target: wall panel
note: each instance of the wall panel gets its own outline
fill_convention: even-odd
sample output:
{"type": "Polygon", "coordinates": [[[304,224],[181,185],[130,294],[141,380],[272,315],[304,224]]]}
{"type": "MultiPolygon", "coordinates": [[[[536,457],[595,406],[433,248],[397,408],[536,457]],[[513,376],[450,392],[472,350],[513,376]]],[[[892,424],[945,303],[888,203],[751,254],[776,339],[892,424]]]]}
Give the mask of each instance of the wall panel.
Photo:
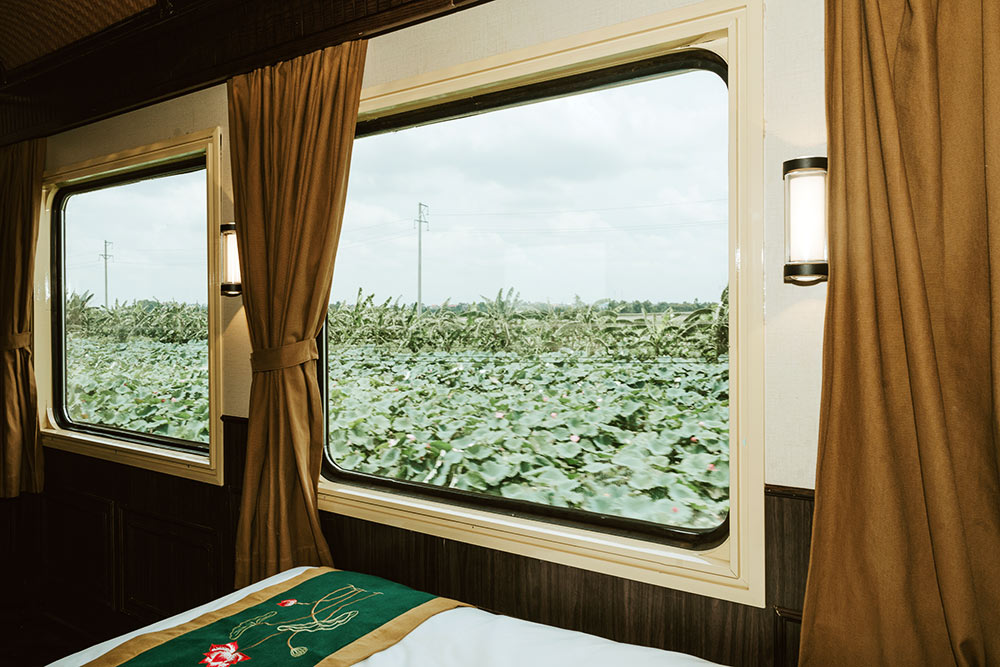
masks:
{"type": "MultiPolygon", "coordinates": [[[[419,589],[469,602],[491,611],[631,643],[691,653],[728,665],[794,665],[807,563],[813,500],[809,490],[769,487],[766,496],[768,607],[761,609],[672,590],[325,512],[321,519],[338,567],[381,576],[419,589]]],[[[226,486],[218,487],[48,449],[49,479],[46,492],[46,550],[58,550],[57,562],[73,574],[91,577],[94,581],[76,585],[83,601],[105,606],[113,619],[98,627],[81,628],[95,642],[231,591],[235,523],[238,511],[246,433],[245,419],[225,417],[226,486]],[[81,540],[83,532],[100,539],[81,540]]],[[[74,623],[68,607],[54,602],[46,611],[54,621],[74,623]]]]}

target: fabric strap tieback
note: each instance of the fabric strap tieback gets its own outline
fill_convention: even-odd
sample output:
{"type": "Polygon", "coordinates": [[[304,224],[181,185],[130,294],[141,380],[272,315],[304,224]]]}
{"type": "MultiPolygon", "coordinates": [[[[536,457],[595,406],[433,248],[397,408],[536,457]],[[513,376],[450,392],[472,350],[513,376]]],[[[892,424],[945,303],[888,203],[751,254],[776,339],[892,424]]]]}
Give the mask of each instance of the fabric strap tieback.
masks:
{"type": "Polygon", "coordinates": [[[32,339],[32,331],[25,332],[0,336],[0,351],[15,350],[21,348],[27,348],[31,345],[32,339]]]}
{"type": "Polygon", "coordinates": [[[311,360],[318,359],[318,351],[315,339],[309,339],[280,347],[264,349],[252,352],[251,357],[251,367],[253,372],[260,372],[277,370],[297,366],[311,360]]]}

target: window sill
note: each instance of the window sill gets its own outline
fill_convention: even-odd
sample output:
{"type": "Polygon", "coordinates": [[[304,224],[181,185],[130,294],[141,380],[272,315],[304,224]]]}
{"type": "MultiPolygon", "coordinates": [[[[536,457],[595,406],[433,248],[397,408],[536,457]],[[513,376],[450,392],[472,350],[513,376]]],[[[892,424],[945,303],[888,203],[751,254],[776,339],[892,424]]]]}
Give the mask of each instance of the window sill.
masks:
{"type": "Polygon", "coordinates": [[[398,495],[365,487],[320,479],[318,501],[321,510],[538,559],[716,598],[757,606],[764,606],[762,577],[749,577],[734,571],[734,547],[732,538],[713,550],[691,551],[646,541],[556,525],[514,516],[460,507],[437,501],[398,495]]]}
{"type": "Polygon", "coordinates": [[[51,415],[47,415],[47,424],[40,430],[43,446],[143,469],[220,486],[223,484],[222,465],[218,457],[171,450],[63,429],[55,427],[51,415]]]}

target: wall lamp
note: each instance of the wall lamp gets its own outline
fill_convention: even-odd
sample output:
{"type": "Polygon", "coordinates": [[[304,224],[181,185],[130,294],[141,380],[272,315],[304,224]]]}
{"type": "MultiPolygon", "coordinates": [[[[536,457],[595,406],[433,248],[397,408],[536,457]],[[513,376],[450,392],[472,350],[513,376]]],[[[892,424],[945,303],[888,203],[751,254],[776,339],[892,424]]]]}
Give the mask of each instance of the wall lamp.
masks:
{"type": "Polygon", "coordinates": [[[816,284],[828,280],[827,240],[827,192],[826,187],[827,157],[803,157],[783,162],[783,175],[785,194],[785,249],[784,282],[802,286],[816,284]]]}
{"type": "Polygon", "coordinates": [[[221,290],[222,296],[239,296],[242,291],[236,231],[236,226],[234,222],[221,224],[221,267],[222,273],[221,290]]]}

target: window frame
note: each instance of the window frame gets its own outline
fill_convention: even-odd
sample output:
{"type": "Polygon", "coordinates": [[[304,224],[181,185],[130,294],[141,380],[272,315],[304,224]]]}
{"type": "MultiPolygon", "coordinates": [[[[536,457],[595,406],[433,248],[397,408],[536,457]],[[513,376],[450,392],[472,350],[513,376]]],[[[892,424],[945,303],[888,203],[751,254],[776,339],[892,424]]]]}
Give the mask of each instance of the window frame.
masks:
{"type": "MultiPolygon", "coordinates": [[[[709,49],[723,58],[729,66],[730,112],[730,266],[731,358],[735,356],[730,377],[731,479],[729,537],[717,547],[702,551],[483,510],[428,498],[417,498],[359,483],[320,479],[319,509],[427,534],[702,595],[764,607],[764,235],[763,8],[762,0],[705,0],[654,15],[403,78],[371,84],[363,88],[358,123],[451,102],[483,93],[503,90],[694,48],[709,49]]],[[[435,22],[408,29],[433,31],[435,22]]]]}
{"type": "MultiPolygon", "coordinates": [[[[602,68],[504,90],[485,92],[445,103],[361,121],[357,125],[355,140],[394,131],[454,120],[473,115],[621,86],[625,86],[666,76],[695,72],[709,72],[717,75],[728,89],[728,64],[715,52],[697,47],[658,55],[638,61],[615,64],[602,68]]],[[[651,539],[663,544],[695,550],[706,550],[721,545],[729,537],[729,514],[716,527],[704,529],[660,524],[622,516],[557,506],[387,477],[339,468],[329,456],[329,431],[327,427],[322,473],[328,480],[359,484],[417,497],[440,499],[473,509],[481,508],[524,518],[547,521],[586,530],[595,530],[614,535],[651,539]]],[[[328,425],[329,415],[326,399],[326,344],[321,349],[324,407],[328,425]]]]}
{"type": "Polygon", "coordinates": [[[217,485],[223,484],[221,411],[222,379],[220,261],[220,227],[222,216],[222,130],[216,127],[46,171],[43,177],[43,206],[36,271],[36,285],[44,284],[44,294],[36,288],[36,371],[43,445],[54,448],[217,485]],[[105,426],[73,422],[65,412],[62,329],[62,281],[59,243],[62,232],[59,206],[74,193],[96,189],[102,184],[122,184],[173,171],[190,171],[196,161],[205,169],[207,268],[206,279],[208,319],[209,409],[209,442],[201,443],[105,426]]]}
{"type": "Polygon", "coordinates": [[[67,382],[65,308],[65,233],[65,208],[68,199],[75,195],[139,182],[155,178],[207,170],[206,158],[204,154],[125,171],[62,187],[54,193],[51,209],[51,243],[52,291],[62,297],[53,300],[51,309],[53,414],[55,425],[60,429],[101,436],[178,451],[203,454],[208,452],[208,444],[165,436],[135,431],[120,427],[76,421],[70,417],[66,398],[67,382]]]}

